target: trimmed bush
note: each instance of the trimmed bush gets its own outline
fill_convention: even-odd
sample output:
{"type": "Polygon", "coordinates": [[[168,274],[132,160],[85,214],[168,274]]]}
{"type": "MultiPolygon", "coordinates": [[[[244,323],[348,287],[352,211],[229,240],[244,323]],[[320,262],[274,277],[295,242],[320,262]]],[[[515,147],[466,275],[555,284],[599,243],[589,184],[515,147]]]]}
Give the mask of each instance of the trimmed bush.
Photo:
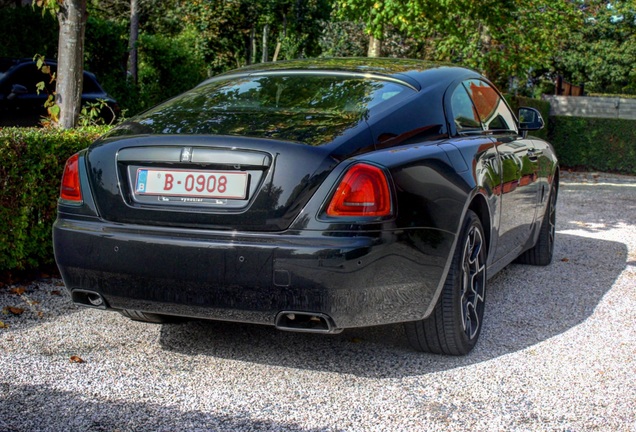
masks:
{"type": "Polygon", "coordinates": [[[549,140],[554,146],[562,166],[628,174],[636,174],[636,120],[569,117],[563,116],[550,117],[549,140]]]}
{"type": "Polygon", "coordinates": [[[49,129],[25,128],[0,128],[0,271],[29,269],[42,265],[53,263],[51,232],[52,224],[56,216],[57,199],[61,177],[67,157],[86,147],[100,135],[109,129],[105,127],[92,127],[65,131],[49,129]]]}

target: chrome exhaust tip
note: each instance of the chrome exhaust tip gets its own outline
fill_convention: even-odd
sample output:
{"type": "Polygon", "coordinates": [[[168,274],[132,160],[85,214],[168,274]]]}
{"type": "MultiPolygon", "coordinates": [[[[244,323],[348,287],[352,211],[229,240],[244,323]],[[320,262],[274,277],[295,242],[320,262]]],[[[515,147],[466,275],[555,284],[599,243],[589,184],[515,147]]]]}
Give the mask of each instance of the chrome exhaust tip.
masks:
{"type": "Polygon", "coordinates": [[[71,297],[73,302],[79,305],[95,308],[102,309],[107,309],[107,304],[105,300],[102,295],[96,292],[76,289],[78,290],[72,290],[71,297]]]}
{"type": "Polygon", "coordinates": [[[280,330],[287,331],[314,333],[328,333],[332,334],[342,332],[342,329],[337,328],[332,318],[325,314],[301,311],[283,311],[278,313],[275,323],[276,328],[280,330]]]}

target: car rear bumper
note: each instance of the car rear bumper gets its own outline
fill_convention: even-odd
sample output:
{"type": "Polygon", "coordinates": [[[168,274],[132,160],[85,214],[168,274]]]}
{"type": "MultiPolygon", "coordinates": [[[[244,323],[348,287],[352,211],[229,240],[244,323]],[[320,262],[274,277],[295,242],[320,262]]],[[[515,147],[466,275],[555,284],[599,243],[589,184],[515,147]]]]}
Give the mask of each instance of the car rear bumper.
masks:
{"type": "Polygon", "coordinates": [[[99,307],[116,310],[127,309],[168,315],[267,324],[274,325],[281,313],[301,312],[320,315],[330,321],[329,332],[345,328],[384,324],[422,319],[432,310],[447,267],[454,235],[434,229],[415,229],[361,233],[340,233],[330,236],[308,231],[277,234],[259,234],[187,229],[171,229],[112,224],[97,220],[72,220],[61,217],[55,222],[53,235],[56,261],[67,288],[77,303],[87,305],[81,293],[97,293],[106,302],[99,307]]]}

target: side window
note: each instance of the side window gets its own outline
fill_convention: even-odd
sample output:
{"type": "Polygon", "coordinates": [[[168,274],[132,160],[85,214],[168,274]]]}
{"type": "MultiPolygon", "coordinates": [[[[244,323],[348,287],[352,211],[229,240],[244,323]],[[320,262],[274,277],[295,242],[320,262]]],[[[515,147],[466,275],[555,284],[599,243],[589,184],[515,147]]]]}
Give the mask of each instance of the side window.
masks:
{"type": "Polygon", "coordinates": [[[477,112],[465,88],[460,84],[455,90],[451,98],[451,108],[454,122],[458,132],[482,131],[481,121],[477,112]]]}
{"type": "Polygon", "coordinates": [[[485,130],[509,130],[516,131],[516,123],[513,115],[510,111],[505,102],[499,95],[495,89],[483,81],[477,80],[468,80],[464,84],[484,125],[485,130]]]}

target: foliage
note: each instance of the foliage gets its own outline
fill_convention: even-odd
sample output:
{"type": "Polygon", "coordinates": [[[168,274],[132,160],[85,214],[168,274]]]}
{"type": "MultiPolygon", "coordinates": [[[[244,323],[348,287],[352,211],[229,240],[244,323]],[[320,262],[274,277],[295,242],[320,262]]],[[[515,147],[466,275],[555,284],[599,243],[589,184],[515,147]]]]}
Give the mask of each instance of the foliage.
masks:
{"type": "Polygon", "coordinates": [[[86,29],[85,68],[96,74],[98,80],[104,89],[116,100],[124,113],[133,115],[143,109],[143,105],[139,87],[127,79],[127,59],[128,55],[127,40],[127,26],[125,22],[109,18],[103,18],[98,15],[89,15],[86,29]]]}
{"type": "Polygon", "coordinates": [[[260,59],[262,52],[261,38],[264,25],[269,25],[269,36],[275,41],[268,43],[268,57],[272,58],[277,42],[282,43],[279,58],[289,59],[294,58],[313,57],[321,54],[318,42],[322,29],[322,23],[329,18],[330,4],[328,0],[187,0],[170,0],[157,5],[153,11],[149,11],[149,20],[142,27],[145,33],[163,34],[174,36],[186,33],[195,34],[194,45],[190,47],[200,57],[204,58],[209,67],[208,75],[214,74],[251,63],[253,58],[260,59]],[[256,46],[256,51],[250,55],[252,35],[256,46]]]}
{"type": "Polygon", "coordinates": [[[79,117],[78,125],[83,127],[103,125],[106,121],[101,113],[105,110],[111,111],[106,117],[111,119],[110,124],[114,123],[116,114],[108,104],[106,100],[100,99],[95,102],[87,102],[82,105],[79,117]]]}
{"type": "Polygon", "coordinates": [[[206,76],[206,65],[203,59],[191,48],[195,42],[193,34],[183,34],[175,38],[161,35],[153,35],[143,34],[140,39],[139,54],[139,83],[141,94],[145,96],[140,102],[143,109],[149,108],[167,99],[193,87],[203,80],[206,76]]]}
{"type": "Polygon", "coordinates": [[[561,165],[567,167],[580,167],[591,170],[596,170],[629,174],[636,174],[636,121],[632,120],[570,117],[558,116],[550,118],[549,139],[556,149],[561,165]]]}
{"type": "Polygon", "coordinates": [[[319,42],[322,51],[322,55],[328,57],[361,57],[366,55],[369,41],[364,32],[365,28],[363,23],[347,21],[326,21],[319,42]]]}
{"type": "Polygon", "coordinates": [[[51,91],[48,89],[52,86],[56,79],[56,73],[52,71],[50,66],[46,62],[45,57],[39,54],[36,54],[33,59],[35,61],[37,69],[43,73],[43,81],[36,84],[37,95],[44,91],[47,92],[48,96],[44,104],[44,107],[47,111],[47,117],[43,120],[47,125],[56,123],[59,119],[60,108],[55,101],[55,91],[51,91]]]}
{"type": "Polygon", "coordinates": [[[506,88],[510,77],[525,78],[531,71],[544,69],[550,62],[553,52],[562,45],[572,31],[581,21],[576,4],[568,0],[509,0],[505,1],[493,0],[477,2],[470,0],[447,1],[443,0],[413,0],[405,3],[398,0],[375,1],[371,0],[336,0],[336,16],[346,19],[365,22],[367,32],[378,38],[382,38],[386,27],[391,25],[406,35],[425,40],[428,47],[424,50],[430,55],[427,59],[458,62],[478,70],[483,73],[500,88],[506,88]]]}
{"type": "MultiPolygon", "coordinates": [[[[369,39],[365,31],[365,26],[362,22],[342,21],[325,21],[319,43],[322,52],[321,56],[328,57],[361,57],[366,56],[368,51],[369,39]]],[[[425,45],[421,39],[411,37],[399,31],[393,26],[386,26],[383,32],[382,41],[382,53],[384,57],[407,58],[421,58],[425,59],[430,57],[425,45]]]]}
{"type": "Polygon", "coordinates": [[[0,57],[21,58],[32,58],[35,53],[40,53],[49,58],[53,58],[57,51],[58,24],[55,18],[48,14],[43,15],[29,7],[9,8],[2,9],[2,26],[0,26],[0,36],[2,40],[0,44],[0,57]]]}
{"type": "Polygon", "coordinates": [[[636,94],[636,68],[635,64],[636,54],[636,1],[613,1],[610,8],[605,0],[585,0],[583,9],[585,17],[584,24],[571,37],[560,52],[556,62],[558,71],[564,74],[568,81],[584,84],[586,92],[636,94]]]}
{"type": "Polygon", "coordinates": [[[63,0],[36,0],[32,2],[34,9],[36,5],[42,9],[41,14],[45,15],[48,10],[51,16],[55,16],[60,10],[63,0]]]}
{"type": "Polygon", "coordinates": [[[6,270],[32,268],[42,264],[48,264],[53,262],[51,239],[51,227],[56,215],[56,205],[59,192],[59,184],[66,159],[79,150],[86,147],[99,135],[105,132],[107,127],[70,130],[41,129],[31,128],[8,128],[0,129],[0,221],[0,271],[6,270]]]}

